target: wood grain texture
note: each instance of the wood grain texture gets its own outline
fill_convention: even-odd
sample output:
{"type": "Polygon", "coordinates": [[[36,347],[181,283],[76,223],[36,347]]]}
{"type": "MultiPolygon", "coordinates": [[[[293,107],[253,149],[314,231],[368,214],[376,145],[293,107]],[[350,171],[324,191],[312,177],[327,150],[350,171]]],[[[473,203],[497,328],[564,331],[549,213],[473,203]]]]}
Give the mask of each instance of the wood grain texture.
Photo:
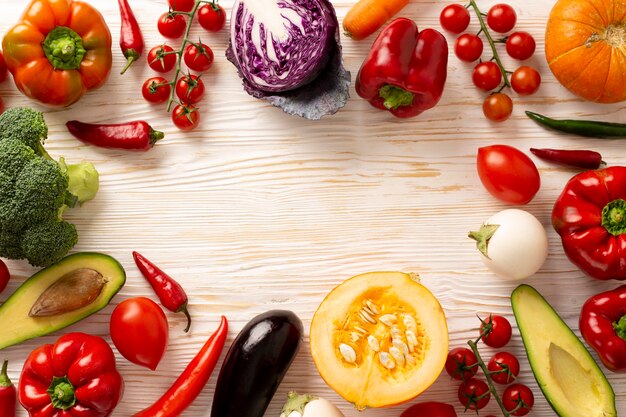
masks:
{"type": "MultiPolygon", "coordinates": [[[[626,115],[624,104],[598,105],[577,100],[555,81],[543,59],[544,29],[551,2],[511,0],[518,13],[518,29],[532,33],[538,42],[537,54],[528,62],[540,69],[544,81],[538,93],[525,99],[513,95],[515,107],[512,119],[502,124],[489,123],[482,115],[481,105],[484,95],[471,85],[471,65],[462,64],[450,53],[448,81],[440,106],[412,120],[398,120],[372,107],[353,93],[345,109],[316,123],[288,115],[245,94],[234,69],[224,56],[228,33],[206,34],[198,27],[192,32],[214,48],[215,65],[204,77],[209,96],[202,102],[201,128],[187,134],[174,129],[163,107],[147,105],[140,96],[141,83],[153,74],[142,61],[120,77],[124,61],[118,47],[120,25],[116,1],[90,0],[105,16],[114,37],[114,66],[108,83],[68,109],[42,109],[50,126],[49,153],[72,161],[93,160],[101,173],[101,191],[93,202],[67,213],[67,219],[77,224],[81,239],[74,251],[104,251],[119,259],[127,269],[128,283],[109,307],[65,331],[84,331],[108,338],[108,318],[115,305],[129,296],[154,295],[133,264],[131,250],[139,250],[186,286],[194,320],[190,334],[183,334],[184,316],[168,313],[172,332],[167,354],[155,373],[131,364],[118,355],[120,369],[126,381],[125,397],[113,416],[128,417],[164,392],[216,327],[221,313],[229,317],[231,328],[228,345],[248,320],[269,309],[292,309],[302,318],[306,329],[305,343],[266,415],[277,416],[288,389],[326,396],[349,416],[396,417],[404,407],[358,413],[322,382],[309,355],[308,326],[319,303],[334,286],[353,275],[374,270],[416,271],[442,303],[449,322],[450,346],[461,346],[476,335],[476,314],[495,312],[513,319],[508,296],[517,283],[501,281],[487,271],[466,234],[504,206],[485,192],[474,170],[477,147],[503,142],[527,151],[530,146],[599,150],[610,165],[626,164],[624,142],[576,138],[542,130],[523,116],[524,108],[552,115],[623,121],[626,115]],[[63,123],[71,119],[101,123],[144,118],[167,137],[147,154],[125,153],[86,146],[69,136],[63,123]]],[[[568,261],[550,224],[550,209],[563,186],[576,171],[536,161],[542,176],[542,189],[526,209],[538,217],[548,230],[550,255],[542,270],[526,282],[537,287],[578,334],[578,313],[583,302],[592,294],[618,285],[592,281],[568,261]]],[[[158,16],[166,10],[165,0],[131,0],[149,48],[163,41],[155,28],[158,16]]],[[[420,27],[439,27],[438,14],[448,1],[412,1],[400,14],[415,19],[420,27]]],[[[538,389],[525,359],[518,331],[507,349],[523,358],[521,381],[534,389],[537,403],[530,417],[554,416],[538,389]]],[[[0,357],[10,359],[10,376],[17,382],[23,361],[31,350],[42,343],[54,342],[61,332],[3,350],[0,357]]],[[[359,42],[343,39],[345,64],[354,78],[373,38],[359,42]]],[[[462,414],[456,399],[457,386],[444,375],[419,400],[449,401],[462,414]]],[[[25,1],[0,0],[0,34],[5,32],[21,15],[25,1]]],[[[208,416],[217,370],[204,391],[183,416],[208,416]]],[[[35,271],[23,262],[9,262],[14,277],[1,300],[35,271]]],[[[33,105],[8,82],[0,85],[0,95],[8,106],[33,105]]],[[[616,393],[618,411],[626,411],[626,376],[607,373],[616,393]]],[[[340,22],[353,1],[334,1],[340,22]]],[[[496,1],[480,1],[485,10],[496,1]]],[[[519,64],[504,58],[510,69],[519,64]]],[[[495,403],[485,410],[496,415],[495,403]]],[[[232,0],[221,3],[230,11],[232,0]]],[[[478,30],[474,18],[469,29],[478,30]]]]}

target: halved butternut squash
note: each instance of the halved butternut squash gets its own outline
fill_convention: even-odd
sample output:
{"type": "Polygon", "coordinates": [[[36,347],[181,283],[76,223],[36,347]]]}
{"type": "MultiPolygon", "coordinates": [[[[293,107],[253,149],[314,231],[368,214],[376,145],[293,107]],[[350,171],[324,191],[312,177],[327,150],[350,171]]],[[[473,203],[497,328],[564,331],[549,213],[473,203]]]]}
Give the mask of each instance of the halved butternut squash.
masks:
{"type": "Polygon", "coordinates": [[[437,379],[444,367],[448,351],[448,332],[446,318],[439,302],[427,288],[420,284],[418,275],[398,272],[375,272],[356,276],[344,282],[331,291],[318,308],[312,320],[310,334],[311,353],[318,371],[327,384],[346,400],[351,402],[360,410],[370,407],[382,407],[395,405],[409,401],[423,392],[437,379]]]}

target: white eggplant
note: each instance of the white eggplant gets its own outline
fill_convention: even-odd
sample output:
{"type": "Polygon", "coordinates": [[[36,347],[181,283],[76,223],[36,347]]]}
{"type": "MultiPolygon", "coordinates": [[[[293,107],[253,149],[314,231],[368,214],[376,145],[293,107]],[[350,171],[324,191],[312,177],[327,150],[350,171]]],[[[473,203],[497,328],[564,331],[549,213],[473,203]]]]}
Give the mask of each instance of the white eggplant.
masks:
{"type": "Polygon", "coordinates": [[[288,399],[284,406],[280,417],[345,417],[343,413],[334,405],[325,399],[306,394],[300,395],[293,391],[288,394],[288,399]]]}

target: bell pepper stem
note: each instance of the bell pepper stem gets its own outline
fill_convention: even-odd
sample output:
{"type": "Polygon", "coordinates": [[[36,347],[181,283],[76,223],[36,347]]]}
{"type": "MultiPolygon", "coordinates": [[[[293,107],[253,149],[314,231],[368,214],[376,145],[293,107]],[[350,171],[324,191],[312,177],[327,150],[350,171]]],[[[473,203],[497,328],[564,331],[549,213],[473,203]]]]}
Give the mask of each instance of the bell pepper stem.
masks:
{"type": "Polygon", "coordinates": [[[12,387],[13,385],[8,376],[8,360],[5,360],[2,366],[2,368],[0,372],[0,388],[3,388],[12,387]]]}
{"type": "Polygon", "coordinates": [[[48,33],[42,45],[45,55],[54,69],[67,70],[72,70],[79,69],[82,61],[86,52],[81,37],[74,31],[67,27],[57,26],[48,33]]]}
{"type": "Polygon", "coordinates": [[[384,99],[384,106],[388,109],[394,110],[402,106],[407,106],[412,104],[414,96],[414,94],[408,91],[397,86],[389,85],[384,85],[379,91],[379,96],[384,99]]]}
{"type": "Polygon", "coordinates": [[[54,377],[50,386],[47,391],[49,395],[54,408],[66,410],[74,406],[76,402],[75,390],[72,384],[66,376],[62,377],[54,377]]]}
{"type": "Polygon", "coordinates": [[[626,233],[626,201],[622,199],[616,199],[605,205],[602,211],[602,225],[612,236],[618,236],[626,233]]]}
{"type": "Polygon", "coordinates": [[[617,321],[613,323],[613,327],[617,335],[617,336],[626,341],[626,315],[624,315],[617,321]]]}

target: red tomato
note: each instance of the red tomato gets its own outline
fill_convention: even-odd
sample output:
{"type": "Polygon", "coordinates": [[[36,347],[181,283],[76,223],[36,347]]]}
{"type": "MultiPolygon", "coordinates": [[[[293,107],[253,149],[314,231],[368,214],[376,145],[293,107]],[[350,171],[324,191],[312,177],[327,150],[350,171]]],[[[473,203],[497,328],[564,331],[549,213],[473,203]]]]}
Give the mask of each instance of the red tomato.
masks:
{"type": "Polygon", "coordinates": [[[466,30],[470,21],[470,14],[466,7],[459,4],[450,4],[443,9],[440,15],[440,24],[444,29],[453,33],[458,34],[466,30]]]}
{"type": "Polygon", "coordinates": [[[479,410],[485,407],[488,403],[490,399],[490,395],[488,386],[484,381],[473,378],[459,385],[458,394],[459,401],[466,409],[479,410]]]}
{"type": "Polygon", "coordinates": [[[206,30],[212,32],[216,32],[221,30],[225,25],[226,18],[226,14],[224,8],[218,4],[214,2],[203,5],[197,12],[199,24],[206,30]]]}
{"type": "Polygon", "coordinates": [[[502,80],[502,74],[498,65],[492,61],[485,61],[477,64],[473,71],[472,79],[475,86],[484,90],[487,91],[493,90],[499,86],[502,80]]]}
{"type": "MultiPolygon", "coordinates": [[[[502,201],[512,204],[525,204],[531,201],[540,188],[540,178],[539,173],[535,165],[529,157],[517,149],[507,145],[494,145],[486,147],[479,148],[477,158],[477,167],[479,176],[484,186],[493,196],[502,201]]],[[[494,319],[494,328],[501,324],[505,328],[501,331],[506,334],[506,328],[510,337],[511,327],[506,319],[494,319]]],[[[501,346],[487,343],[488,345],[496,348],[501,346]]],[[[504,340],[498,337],[497,335],[495,339],[504,340]]]]}
{"type": "Polygon", "coordinates": [[[513,107],[513,103],[508,95],[501,93],[496,93],[488,96],[483,103],[483,113],[487,119],[497,122],[501,122],[507,120],[512,113],[513,107]]]}
{"type": "Polygon", "coordinates": [[[489,371],[492,372],[491,376],[493,381],[499,384],[506,385],[514,382],[520,371],[520,366],[519,362],[515,356],[507,352],[497,352],[490,360],[487,366],[489,371]]]}
{"type": "MultiPolygon", "coordinates": [[[[482,341],[488,346],[495,348],[500,348],[506,345],[510,341],[512,334],[512,328],[510,322],[505,317],[497,315],[491,315],[485,320],[481,320],[480,333],[482,336],[482,341]]],[[[517,149],[504,145],[493,145],[496,146],[504,146],[515,150],[517,149]]],[[[496,154],[495,158],[499,158],[501,156],[496,154]]]]}
{"type": "Polygon", "coordinates": [[[404,411],[400,416],[401,417],[457,417],[457,414],[452,406],[444,403],[436,402],[426,402],[413,405],[404,411]]]}
{"type": "MultiPolygon", "coordinates": [[[[5,289],[9,281],[10,277],[10,273],[4,261],[0,260],[0,294],[5,289]]],[[[0,114],[4,111],[3,107],[2,102],[0,99],[0,114]]]]}
{"type": "Polygon", "coordinates": [[[535,93],[538,89],[541,83],[541,77],[538,71],[531,67],[527,66],[522,66],[513,73],[511,77],[511,85],[514,91],[520,95],[530,95],[535,93]]]}
{"type": "Polygon", "coordinates": [[[168,0],[170,8],[175,11],[186,12],[191,12],[195,4],[195,0],[168,0]]]}
{"type": "Polygon", "coordinates": [[[205,90],[204,84],[200,77],[192,74],[181,77],[176,84],[176,94],[181,101],[181,102],[186,103],[194,104],[198,102],[203,97],[205,90]]]}
{"type": "Polygon", "coordinates": [[[195,128],[199,124],[199,120],[200,116],[198,109],[192,105],[177,105],[174,109],[172,113],[172,120],[175,126],[182,130],[191,130],[195,128]]]}
{"type": "Polygon", "coordinates": [[[161,77],[152,77],[145,81],[142,87],[142,94],[145,100],[151,103],[156,103],[154,104],[162,103],[168,100],[171,92],[171,86],[165,78],[161,77]]]}
{"type": "Polygon", "coordinates": [[[505,409],[509,412],[516,410],[512,415],[517,416],[523,416],[529,413],[534,404],[534,396],[531,390],[526,386],[522,384],[513,384],[506,389],[502,397],[502,401],[505,409]]]}
{"type": "Polygon", "coordinates": [[[446,371],[453,379],[465,381],[473,377],[478,372],[478,362],[476,357],[470,349],[464,348],[455,348],[449,352],[446,360],[445,367],[446,371]]]}
{"type": "Polygon", "coordinates": [[[201,43],[196,44],[191,44],[186,47],[184,53],[184,61],[188,68],[197,72],[204,72],[210,68],[214,59],[214,55],[211,49],[208,45],[201,43]]]}
{"type": "Polygon", "coordinates": [[[507,37],[506,48],[507,53],[513,58],[519,60],[525,60],[531,57],[535,53],[536,45],[534,38],[527,32],[520,31],[513,33],[507,37]]]}
{"type": "Polygon", "coordinates": [[[187,23],[183,15],[169,12],[162,14],[158,21],[158,30],[163,37],[174,39],[180,38],[184,34],[187,24],[187,23]]]}
{"type": "Polygon", "coordinates": [[[174,52],[173,48],[167,45],[159,45],[152,48],[149,52],[147,56],[147,60],[150,67],[152,70],[162,73],[166,73],[170,71],[175,67],[177,60],[177,56],[174,52]]]}
{"type": "Polygon", "coordinates": [[[456,39],[454,50],[456,56],[461,60],[467,62],[472,62],[477,60],[481,55],[483,51],[483,42],[479,36],[472,34],[464,34],[456,39]]]}
{"type": "Polygon", "coordinates": [[[0,53],[0,83],[5,81],[7,77],[7,73],[8,75],[6,64],[3,56],[1,52],[0,53]]]}
{"type": "Polygon", "coordinates": [[[125,300],[116,307],[111,315],[110,326],[110,334],[114,344],[122,356],[133,363],[155,370],[165,352],[168,340],[168,322],[162,309],[153,301],[145,297],[137,297],[125,300]]]}
{"type": "Polygon", "coordinates": [[[516,20],[516,12],[512,7],[506,4],[496,4],[489,9],[487,16],[487,22],[490,28],[496,32],[503,33],[510,31],[515,26],[516,20]]]}

